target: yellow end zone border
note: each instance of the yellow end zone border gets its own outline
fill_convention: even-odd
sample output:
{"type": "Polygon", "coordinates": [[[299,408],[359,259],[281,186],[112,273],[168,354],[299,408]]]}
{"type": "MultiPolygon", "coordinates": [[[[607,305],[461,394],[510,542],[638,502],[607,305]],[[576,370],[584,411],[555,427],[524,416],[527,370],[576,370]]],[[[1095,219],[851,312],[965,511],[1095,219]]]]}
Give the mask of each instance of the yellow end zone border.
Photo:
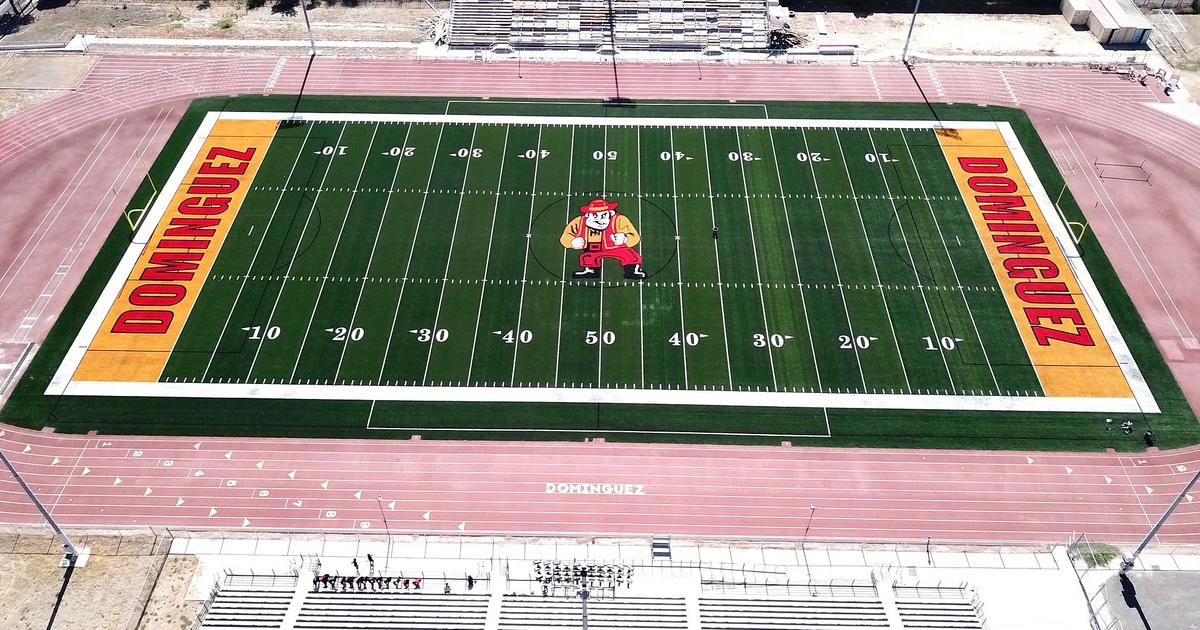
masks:
{"type": "Polygon", "coordinates": [[[178,194],[159,195],[45,391],[46,395],[182,397],[201,398],[289,398],[313,400],[531,402],[561,402],[890,409],[1127,412],[1158,413],[1160,409],[1076,249],[1073,237],[1042,185],[1012,127],[1006,122],[950,122],[784,119],[663,118],[618,118],[531,116],[364,114],[290,114],[266,112],[210,112],[203,120],[162,191],[178,191],[218,121],[286,121],[533,124],[616,126],[697,126],[762,128],[953,129],[998,130],[1061,250],[1133,396],[1129,397],[920,395],[916,394],[848,394],[826,393],[552,388],[548,387],[468,387],[301,385],[246,383],[166,383],[155,380],[131,381],[73,380],[92,345],[100,336],[107,317],[149,242],[178,194]]]}

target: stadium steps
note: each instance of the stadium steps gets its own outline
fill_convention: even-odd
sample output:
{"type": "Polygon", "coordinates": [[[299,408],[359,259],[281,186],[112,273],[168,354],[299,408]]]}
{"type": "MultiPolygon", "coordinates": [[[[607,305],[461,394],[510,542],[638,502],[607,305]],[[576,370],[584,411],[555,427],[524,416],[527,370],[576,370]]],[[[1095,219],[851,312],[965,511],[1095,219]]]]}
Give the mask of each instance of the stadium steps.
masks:
{"type": "Polygon", "coordinates": [[[878,599],[837,598],[825,598],[776,600],[770,599],[701,598],[699,602],[700,614],[700,630],[818,630],[827,628],[842,630],[870,630],[890,627],[884,604],[878,599]]]}
{"type": "Polygon", "coordinates": [[[347,630],[372,628],[406,630],[483,630],[486,622],[489,594],[450,595],[396,592],[345,592],[324,591],[307,593],[294,627],[298,629],[347,630]]]}
{"type": "Polygon", "coordinates": [[[984,622],[976,605],[969,600],[897,600],[896,604],[904,629],[979,630],[984,629],[984,622]]]}
{"type": "MultiPolygon", "coordinates": [[[[688,630],[684,598],[621,597],[617,599],[588,599],[588,628],[607,628],[617,630],[688,630]]],[[[500,611],[499,630],[541,630],[559,628],[578,628],[581,622],[582,604],[578,598],[546,598],[535,596],[515,596],[509,595],[504,597],[500,611]]]]}
{"type": "Polygon", "coordinates": [[[204,630],[213,630],[243,628],[260,628],[265,629],[280,628],[294,593],[294,587],[246,587],[226,587],[219,591],[208,611],[201,626],[204,630]]]}

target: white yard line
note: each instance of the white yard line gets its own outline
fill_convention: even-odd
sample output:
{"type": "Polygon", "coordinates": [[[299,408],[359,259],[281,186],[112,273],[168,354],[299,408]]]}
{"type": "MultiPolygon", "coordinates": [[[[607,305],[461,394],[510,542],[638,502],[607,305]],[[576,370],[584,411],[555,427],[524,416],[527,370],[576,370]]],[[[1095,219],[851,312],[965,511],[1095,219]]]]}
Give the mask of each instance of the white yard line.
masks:
{"type": "Polygon", "coordinates": [[[435,171],[442,141],[446,128],[446,124],[439,124],[439,132],[438,137],[430,164],[430,171],[422,195],[422,201],[412,238],[412,242],[401,281],[401,286],[394,311],[384,355],[380,365],[379,376],[376,380],[383,383],[383,377],[395,332],[395,327],[407,285],[408,277],[415,251],[426,204],[428,197],[433,175],[435,171]]]}
{"type": "Polygon", "coordinates": [[[770,146],[776,170],[776,181],[779,187],[780,195],[784,209],[784,216],[788,231],[788,238],[796,270],[797,284],[801,285],[798,290],[805,319],[805,328],[809,341],[815,375],[817,380],[816,391],[821,391],[821,385],[820,370],[815,350],[815,343],[813,339],[813,331],[809,324],[809,317],[800,269],[800,265],[796,251],[788,209],[787,196],[783,186],[781,169],[778,160],[774,130],[768,130],[771,141],[770,146]]]}
{"type": "MultiPolygon", "coordinates": [[[[605,267],[603,263],[604,259],[600,260],[600,275],[598,280],[599,300],[598,318],[597,365],[597,376],[596,387],[603,387],[602,365],[604,341],[604,272],[605,267]]],[[[609,127],[605,125],[604,130],[602,172],[602,182],[601,191],[602,197],[607,197],[607,172],[608,168],[607,149],[608,133],[609,127]]]]}
{"type": "Polygon", "coordinates": [[[672,198],[673,214],[676,233],[674,237],[676,242],[677,280],[676,284],[679,292],[680,326],[679,336],[682,342],[680,346],[682,350],[684,377],[684,389],[688,389],[689,383],[686,342],[687,328],[684,312],[684,305],[682,273],[682,253],[680,245],[678,208],[678,194],[676,170],[676,165],[678,161],[675,157],[674,128],[668,128],[671,153],[672,187],[672,198]]]}
{"type": "MultiPolygon", "coordinates": [[[[896,224],[899,229],[906,248],[906,252],[911,263],[914,277],[925,307],[931,328],[935,335],[939,333],[932,314],[921,277],[916,268],[916,263],[896,205],[892,190],[886,176],[873,135],[867,130],[868,136],[871,142],[872,150],[877,156],[876,163],[878,167],[892,206],[896,224]]],[[[938,339],[934,344],[942,359],[953,394],[957,395],[958,391],[946,357],[946,351],[938,339]]],[[[900,359],[903,363],[903,355],[900,359]]]]}
{"type": "MultiPolygon", "coordinates": [[[[480,288],[479,305],[477,313],[474,336],[472,341],[467,379],[467,383],[470,383],[473,372],[476,344],[478,339],[484,301],[486,291],[488,274],[490,267],[490,258],[499,203],[503,188],[504,161],[507,157],[507,147],[511,126],[505,126],[505,138],[501,155],[500,176],[498,177],[492,218],[488,241],[488,245],[482,282],[480,288]]],[[[519,337],[520,333],[519,329],[514,333],[514,337],[519,337]]],[[[514,343],[518,341],[514,338],[514,343]]]]}
{"type": "MultiPolygon", "coordinates": [[[[764,336],[767,342],[765,345],[768,353],[772,376],[772,389],[778,392],[778,385],[773,356],[773,345],[770,341],[772,332],[767,317],[759,259],[756,243],[750,197],[746,180],[745,160],[739,158],[738,162],[742,174],[744,202],[750,229],[757,284],[764,327],[764,336]]],[[[739,156],[745,156],[743,149],[739,132],[735,131],[739,156]]]]}
{"type": "MultiPolygon", "coordinates": [[[[905,382],[906,389],[911,393],[912,389],[895,329],[887,299],[878,270],[877,264],[866,228],[860,205],[854,187],[853,178],[850,173],[847,160],[842,145],[839,133],[835,128],[834,132],[836,140],[851,191],[851,195],[856,207],[856,212],[860,220],[860,225],[871,263],[885,311],[886,316],[893,339],[894,345],[905,382]]],[[[856,345],[853,339],[851,345],[856,345]]]]}
{"type": "MultiPolygon", "coordinates": [[[[555,358],[554,387],[559,386],[559,378],[561,361],[562,319],[565,298],[566,274],[566,263],[568,251],[564,248],[560,286],[560,297],[557,333],[558,333],[555,358]]],[[[575,131],[576,127],[572,127],[571,138],[571,150],[568,158],[570,167],[568,172],[567,191],[571,190],[574,170],[573,165],[573,159],[575,144],[575,131]]],[[[568,193],[567,199],[566,218],[567,223],[571,220],[571,198],[568,193]]]]}
{"type": "MultiPolygon", "coordinates": [[[[397,163],[390,186],[388,191],[368,262],[366,266],[363,280],[357,297],[348,328],[353,331],[357,319],[357,315],[369,278],[375,255],[378,250],[378,246],[383,227],[387,217],[387,212],[394,193],[399,171],[404,161],[403,151],[408,145],[408,140],[414,125],[410,124],[407,128],[401,144],[401,155],[397,156],[397,163]]],[[[334,380],[335,384],[340,376],[340,371],[344,362],[345,354],[350,342],[349,334],[347,335],[340,354],[337,368],[335,372],[334,380]]]]}
{"type": "MultiPolygon", "coordinates": [[[[961,294],[978,343],[992,377],[997,392],[1002,391],[1000,387],[993,367],[987,356],[987,350],[972,312],[966,293],[961,294]]],[[[954,261],[954,257],[946,242],[944,233],[937,218],[937,215],[933,208],[933,204],[930,202],[930,214],[933,219],[944,250],[950,263],[955,283],[961,291],[963,286],[957,272],[957,267],[954,261]]],[[[906,152],[911,163],[916,164],[911,148],[902,129],[901,134],[904,139],[905,143],[906,152]]],[[[928,199],[928,194],[919,169],[914,169],[918,179],[923,196],[928,199]]],[[[965,199],[961,200],[964,211],[969,212],[969,208],[967,208],[965,199]]],[[[1026,348],[1026,356],[1029,357],[1030,365],[1033,366],[1033,361],[1026,348]]],[[[948,168],[952,166],[949,163],[950,158],[946,156],[948,168]]]]}
{"type": "MultiPolygon", "coordinates": [[[[645,339],[644,316],[644,279],[638,283],[639,303],[638,314],[639,318],[640,364],[640,387],[645,388],[645,339]]],[[[634,128],[636,143],[636,154],[638,162],[637,171],[637,191],[639,211],[639,222],[645,230],[645,205],[642,201],[641,156],[640,129],[634,128]]],[[[643,264],[643,273],[646,271],[643,264]]]]}
{"type": "Polygon", "coordinates": [[[524,301],[526,291],[529,281],[527,276],[528,266],[532,244],[532,227],[538,194],[537,185],[541,162],[540,152],[544,127],[539,125],[536,149],[539,153],[535,167],[533,182],[530,194],[530,211],[526,234],[526,249],[524,257],[519,301],[518,306],[516,333],[514,340],[514,346],[512,368],[510,375],[510,385],[515,379],[515,374],[517,367],[517,358],[521,343],[520,337],[522,328],[524,301]]]}
{"type": "MultiPolygon", "coordinates": [[[[294,379],[315,319],[329,274],[336,259],[340,242],[353,207],[366,165],[370,159],[379,128],[380,123],[376,123],[370,140],[348,204],[325,271],[322,276],[322,281],[307,324],[305,328],[304,336],[300,345],[289,381],[294,379]]],[[[346,335],[346,342],[349,342],[353,329],[349,328],[346,335]]]]}
{"type": "Polygon", "coordinates": [[[214,360],[221,342],[227,331],[233,315],[249,280],[251,271],[259,256],[264,241],[277,214],[289,184],[309,139],[314,125],[310,124],[303,141],[287,177],[284,181],[283,191],[281,191],[265,227],[261,234],[259,242],[242,278],[239,288],[221,331],[217,338],[201,379],[206,378],[214,360]]]}
{"type": "Polygon", "coordinates": [[[436,336],[439,326],[445,292],[448,285],[448,276],[453,257],[454,245],[464,200],[466,193],[465,187],[468,179],[473,158],[477,133],[479,126],[475,125],[472,130],[472,136],[468,146],[470,150],[466,158],[466,165],[464,169],[463,180],[460,184],[459,198],[457,206],[454,224],[449,242],[450,246],[445,267],[442,276],[442,281],[434,323],[432,327],[434,333],[430,338],[426,364],[422,378],[422,385],[427,380],[429,368],[431,364],[433,349],[438,342],[436,336]]]}
{"type": "MultiPolygon", "coordinates": [[[[723,284],[720,265],[720,257],[717,239],[713,239],[714,252],[717,275],[717,284],[720,302],[727,371],[730,391],[733,391],[733,383],[729,349],[729,337],[727,327],[723,293],[723,284]]],[[[708,202],[710,207],[710,217],[713,225],[716,226],[715,209],[713,204],[711,174],[709,167],[709,158],[707,140],[707,127],[701,127],[704,153],[704,165],[707,181],[708,202]]]]}
{"type": "MultiPolygon", "coordinates": [[[[834,268],[837,285],[842,301],[851,340],[851,347],[854,352],[865,394],[867,387],[857,344],[853,342],[856,337],[853,323],[846,300],[845,291],[841,278],[833,239],[830,233],[815,167],[813,168],[811,158],[808,163],[812,174],[814,187],[826,235],[826,240],[829,244],[831,258],[834,268]]],[[[812,155],[807,139],[807,134],[802,130],[802,137],[806,154],[812,155]]]]}
{"type": "MultiPolygon", "coordinates": [[[[337,150],[331,155],[317,192],[314,197],[304,225],[296,243],[295,248],[290,259],[272,308],[264,325],[264,330],[271,326],[276,312],[287,285],[300,248],[304,242],[304,236],[307,232],[310,222],[315,211],[329,173],[333,164],[336,160],[337,150]]],[[[247,377],[252,374],[264,344],[260,343],[255,352],[254,357],[247,372],[247,377]]],[[[339,147],[348,123],[344,123],[337,139],[332,146],[339,147]]],[[[207,378],[207,368],[205,375],[207,378]]],[[[263,237],[265,238],[265,229],[263,237]]]]}

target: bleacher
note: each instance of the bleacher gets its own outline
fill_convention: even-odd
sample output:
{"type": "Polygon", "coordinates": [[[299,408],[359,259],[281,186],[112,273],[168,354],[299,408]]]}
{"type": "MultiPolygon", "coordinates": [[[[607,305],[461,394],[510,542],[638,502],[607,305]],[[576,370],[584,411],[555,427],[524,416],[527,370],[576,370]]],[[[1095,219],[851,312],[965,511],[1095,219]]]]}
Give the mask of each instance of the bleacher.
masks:
{"type": "Polygon", "coordinates": [[[699,600],[701,630],[814,630],[833,627],[839,630],[870,630],[890,627],[883,602],[877,598],[830,597],[776,599],[723,598],[706,597],[699,600]]]}
{"type": "Polygon", "coordinates": [[[454,47],[488,47],[500,43],[523,49],[591,50],[614,45],[619,50],[698,50],[715,47],[727,50],[758,50],[766,48],[769,30],[765,0],[452,0],[449,44],[454,47]]]}
{"type": "MultiPolygon", "coordinates": [[[[589,599],[587,606],[589,628],[602,628],[618,630],[687,630],[688,626],[684,598],[621,597],[614,599],[589,599]]],[[[573,629],[580,627],[582,611],[582,602],[576,598],[505,595],[500,611],[499,630],[552,630],[556,628],[573,629]]]]}
{"type": "Polygon", "coordinates": [[[897,599],[896,604],[904,629],[974,630],[983,630],[984,620],[977,602],[966,600],[945,599],[941,600],[915,599],[905,600],[897,599]]]}
{"type": "Polygon", "coordinates": [[[323,590],[307,593],[293,628],[300,629],[326,629],[350,630],[372,628],[382,628],[400,630],[483,630],[486,620],[489,596],[485,594],[443,594],[384,591],[380,592],[360,591],[343,592],[323,590]]]}
{"type": "Polygon", "coordinates": [[[219,591],[209,608],[203,622],[202,629],[211,630],[252,628],[259,629],[271,629],[280,628],[295,591],[295,586],[279,586],[271,587],[247,585],[248,586],[226,586],[219,591]]]}

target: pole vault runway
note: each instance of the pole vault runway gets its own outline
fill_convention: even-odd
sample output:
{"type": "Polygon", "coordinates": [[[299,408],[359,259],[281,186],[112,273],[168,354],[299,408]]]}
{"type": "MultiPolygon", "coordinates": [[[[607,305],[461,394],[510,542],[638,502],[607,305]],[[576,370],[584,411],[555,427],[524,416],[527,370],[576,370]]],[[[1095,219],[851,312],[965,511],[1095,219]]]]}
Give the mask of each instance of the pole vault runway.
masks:
{"type": "MultiPolygon", "coordinates": [[[[721,538],[800,539],[812,506],[816,506],[809,539],[963,542],[1063,542],[1075,531],[1097,539],[1130,543],[1141,539],[1200,465],[1200,447],[1141,455],[611,444],[600,442],[559,443],[246,439],[74,436],[6,428],[0,446],[61,525],[81,527],[161,526],[178,528],[385,533],[397,534],[671,535],[721,538]]],[[[1200,504],[1187,499],[1158,537],[1162,543],[1200,542],[1200,504]]],[[[0,486],[0,510],[6,522],[36,524],[42,519],[7,474],[0,486]]]]}
{"type": "MultiPolygon", "coordinates": [[[[214,439],[65,435],[1,427],[0,446],[62,525],[80,527],[163,526],[180,528],[445,534],[671,535],[800,540],[811,515],[810,540],[1062,543],[1075,531],[1118,544],[1139,541],[1200,465],[1200,447],[1145,454],[984,452],[564,443],[214,439]]],[[[419,95],[508,98],[587,98],[962,102],[1025,107],[1049,147],[1082,174],[1070,184],[1155,337],[1189,349],[1196,338],[1186,322],[1200,317],[1200,299],[1190,287],[1200,264],[1178,253],[1197,250],[1189,229],[1166,229],[1200,179],[1200,128],[1151,107],[1165,100],[1153,89],[1088,70],[941,66],[695,66],[621,65],[616,80],[609,64],[486,64],[326,58],[226,58],[104,56],[75,92],[0,121],[0,194],[22,220],[5,226],[0,257],[6,292],[0,308],[0,342],[41,341],[142,174],[191,97],[247,93],[419,95]],[[1082,172],[1105,149],[1165,164],[1155,175],[1159,204],[1128,213],[1141,190],[1123,191],[1082,172]],[[25,183],[55,146],[75,147],[76,158],[57,162],[67,173],[49,201],[30,194],[25,183]],[[48,221],[88,226],[85,231],[50,230],[48,221]]],[[[0,473],[0,522],[37,525],[42,519],[9,475],[0,473]]],[[[1158,537],[1164,543],[1200,542],[1200,507],[1188,497],[1158,537]]],[[[1200,400],[1200,355],[1181,351],[1170,363],[1190,399],[1200,400]]]]}

